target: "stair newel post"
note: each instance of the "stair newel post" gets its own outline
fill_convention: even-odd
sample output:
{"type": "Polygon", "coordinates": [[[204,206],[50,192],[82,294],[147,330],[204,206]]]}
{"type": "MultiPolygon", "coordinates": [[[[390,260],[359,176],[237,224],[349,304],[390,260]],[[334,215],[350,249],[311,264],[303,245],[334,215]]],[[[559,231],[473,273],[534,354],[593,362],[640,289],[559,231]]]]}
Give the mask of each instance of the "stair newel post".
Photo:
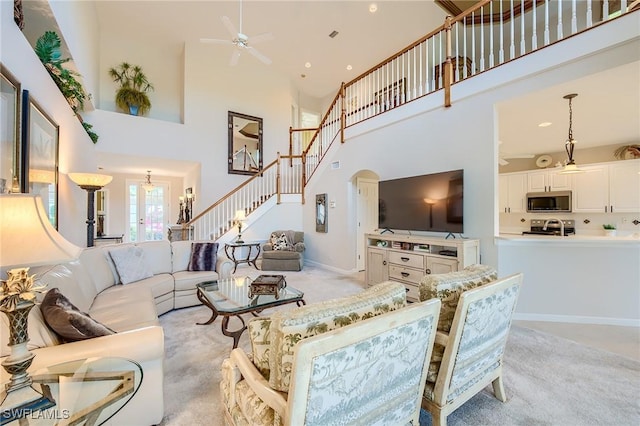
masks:
{"type": "Polygon", "coordinates": [[[345,140],[344,135],[344,130],[346,126],[346,113],[345,92],[346,90],[344,81],[341,83],[340,96],[341,111],[340,120],[340,139],[343,144],[345,140]]]}
{"type": "MultiPolygon", "coordinates": [[[[293,154],[293,146],[292,148],[293,142],[293,129],[290,125],[289,130],[289,156],[291,157],[293,154]]],[[[292,163],[291,166],[292,168],[292,163]]]]}
{"type": "Polygon", "coordinates": [[[281,159],[280,152],[277,152],[277,157],[276,178],[276,188],[277,200],[277,204],[281,204],[281,173],[280,169],[281,165],[281,159]]]}
{"type": "Polygon", "coordinates": [[[444,27],[446,40],[446,60],[444,66],[443,81],[444,91],[444,107],[451,107],[451,95],[450,91],[453,74],[452,65],[452,50],[451,46],[452,42],[451,38],[452,20],[452,16],[447,16],[445,19],[445,23],[444,27]]]}

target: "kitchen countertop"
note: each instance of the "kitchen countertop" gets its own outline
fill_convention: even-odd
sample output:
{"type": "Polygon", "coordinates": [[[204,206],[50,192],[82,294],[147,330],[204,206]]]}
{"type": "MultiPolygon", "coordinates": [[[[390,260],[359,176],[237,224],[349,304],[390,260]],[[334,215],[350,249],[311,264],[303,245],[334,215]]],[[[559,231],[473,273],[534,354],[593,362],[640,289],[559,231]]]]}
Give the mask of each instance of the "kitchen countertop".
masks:
{"type": "Polygon", "coordinates": [[[623,245],[636,246],[640,246],[640,234],[636,233],[625,236],[617,236],[613,237],[601,235],[579,235],[559,236],[537,235],[531,234],[523,235],[520,233],[500,233],[495,239],[497,244],[511,244],[530,243],[544,245],[550,244],[555,245],[593,246],[611,245],[618,247],[623,245]]]}

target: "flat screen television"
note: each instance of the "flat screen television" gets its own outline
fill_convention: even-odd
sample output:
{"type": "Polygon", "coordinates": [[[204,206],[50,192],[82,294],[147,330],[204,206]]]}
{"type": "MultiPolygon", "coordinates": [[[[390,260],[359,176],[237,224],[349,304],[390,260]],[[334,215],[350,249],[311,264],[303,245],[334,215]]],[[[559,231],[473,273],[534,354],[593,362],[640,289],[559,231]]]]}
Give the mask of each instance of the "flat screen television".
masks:
{"type": "Polygon", "coordinates": [[[378,225],[379,229],[425,231],[463,233],[463,169],[437,173],[382,181],[379,182],[379,218],[378,225]]]}

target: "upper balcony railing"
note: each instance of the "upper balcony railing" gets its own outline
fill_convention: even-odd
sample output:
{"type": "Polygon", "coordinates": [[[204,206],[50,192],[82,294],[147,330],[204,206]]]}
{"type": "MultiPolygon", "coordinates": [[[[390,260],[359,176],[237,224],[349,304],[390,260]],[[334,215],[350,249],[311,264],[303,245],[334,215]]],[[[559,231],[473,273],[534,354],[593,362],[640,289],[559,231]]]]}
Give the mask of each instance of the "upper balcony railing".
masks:
{"type": "Polygon", "coordinates": [[[450,91],[451,85],[555,43],[626,13],[640,9],[640,0],[629,3],[625,0],[614,1],[570,0],[482,0],[475,6],[455,17],[448,17],[441,26],[341,87],[329,107],[317,129],[290,129],[289,156],[280,156],[259,175],[250,179],[195,218],[190,224],[195,224],[197,238],[215,238],[230,229],[234,212],[242,208],[248,213],[272,196],[287,193],[300,193],[304,203],[304,189],[333,143],[337,140],[344,142],[345,128],[442,89],[445,107],[451,106],[450,91]],[[310,139],[307,134],[315,130],[310,139]]]}

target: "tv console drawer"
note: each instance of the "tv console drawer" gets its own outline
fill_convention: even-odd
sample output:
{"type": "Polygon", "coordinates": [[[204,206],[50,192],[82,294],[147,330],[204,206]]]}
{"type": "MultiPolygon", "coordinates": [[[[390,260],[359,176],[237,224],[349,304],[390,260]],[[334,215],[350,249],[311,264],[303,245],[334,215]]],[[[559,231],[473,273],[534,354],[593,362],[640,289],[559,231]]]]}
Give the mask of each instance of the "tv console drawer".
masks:
{"type": "Polygon", "coordinates": [[[420,281],[425,274],[424,270],[420,269],[406,268],[401,266],[391,265],[389,267],[389,278],[395,280],[399,280],[404,281],[418,285],[420,281]]]}
{"type": "Polygon", "coordinates": [[[389,251],[389,263],[401,265],[407,267],[424,269],[425,265],[425,257],[419,254],[407,252],[403,252],[389,251]]]}

